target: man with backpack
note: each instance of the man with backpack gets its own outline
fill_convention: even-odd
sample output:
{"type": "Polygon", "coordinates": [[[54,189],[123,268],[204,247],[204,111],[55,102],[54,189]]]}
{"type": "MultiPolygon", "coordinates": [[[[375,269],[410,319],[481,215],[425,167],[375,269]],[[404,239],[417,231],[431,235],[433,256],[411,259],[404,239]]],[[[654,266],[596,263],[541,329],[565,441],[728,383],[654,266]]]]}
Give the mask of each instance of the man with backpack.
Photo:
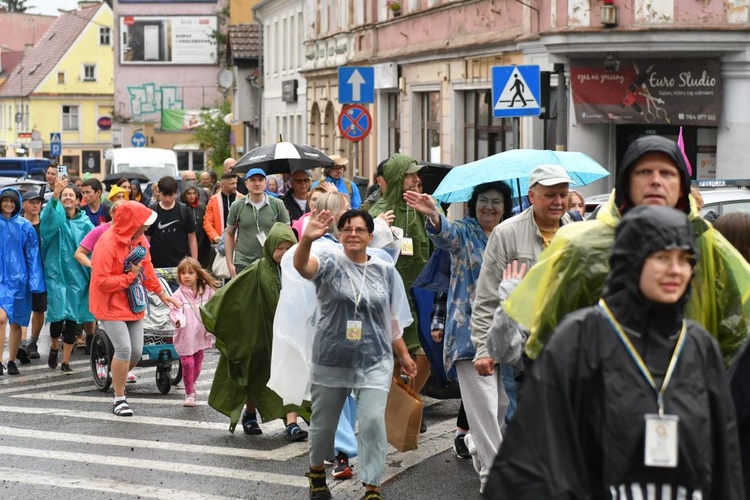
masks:
{"type": "Polygon", "coordinates": [[[331,155],[330,158],[335,163],[331,166],[323,168],[324,178],[312,185],[313,188],[322,182],[329,182],[333,184],[337,187],[338,191],[348,196],[350,201],[350,205],[352,209],[358,209],[362,203],[361,196],[358,187],[343,176],[349,160],[338,155],[331,155]]]}
{"type": "Polygon", "coordinates": [[[160,201],[152,204],[150,208],[157,213],[157,219],[145,233],[151,245],[150,251],[154,268],[176,267],[184,257],[189,256],[197,260],[198,258],[195,220],[189,208],[177,200],[178,192],[178,183],[173,177],[165,176],[160,179],[157,184],[160,195],[160,201]]]}
{"type": "Polygon", "coordinates": [[[226,223],[226,235],[225,239],[227,266],[231,277],[235,277],[240,272],[255,261],[263,257],[263,245],[270,230],[276,222],[291,223],[284,203],[280,199],[267,196],[265,192],[266,184],[266,174],[261,168],[254,168],[247,171],[245,184],[248,190],[248,195],[235,201],[230,208],[226,223]]]}

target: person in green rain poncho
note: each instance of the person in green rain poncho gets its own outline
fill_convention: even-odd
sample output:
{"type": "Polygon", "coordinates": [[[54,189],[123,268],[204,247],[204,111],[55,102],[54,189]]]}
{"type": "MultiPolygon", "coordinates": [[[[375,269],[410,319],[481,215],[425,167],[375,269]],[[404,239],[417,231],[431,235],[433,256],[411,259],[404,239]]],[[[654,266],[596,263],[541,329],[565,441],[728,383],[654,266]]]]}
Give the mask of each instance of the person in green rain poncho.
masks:
{"type": "Polygon", "coordinates": [[[230,433],[234,430],[241,416],[243,429],[246,434],[262,434],[256,413],[257,407],[265,423],[281,417],[286,419],[286,434],[290,441],[305,441],[309,435],[296,424],[298,416],[309,422],[311,406],[306,402],[303,407],[284,405],[280,397],[266,386],[270,376],[273,320],[281,288],[281,269],[279,264],[284,253],[297,241],[288,224],[276,223],[270,231],[263,247],[264,257],[253,263],[219,291],[201,310],[204,326],[217,337],[216,344],[221,353],[208,401],[211,407],[230,417],[230,433]]]}
{"type": "MultiPolygon", "coordinates": [[[[419,212],[408,207],[403,197],[404,191],[418,191],[420,180],[417,173],[425,166],[418,165],[414,159],[405,155],[395,154],[385,164],[383,174],[387,187],[385,193],[369,211],[373,218],[392,210],[394,217],[392,227],[401,228],[404,232],[401,242],[401,251],[395,265],[408,292],[429,259],[432,252],[432,247],[425,226],[425,216],[419,212]]],[[[421,350],[417,331],[418,318],[416,306],[410,293],[407,293],[410,309],[415,322],[404,329],[403,337],[409,351],[416,359],[418,371],[415,382],[417,391],[421,390],[429,375],[429,363],[421,350]]]]}

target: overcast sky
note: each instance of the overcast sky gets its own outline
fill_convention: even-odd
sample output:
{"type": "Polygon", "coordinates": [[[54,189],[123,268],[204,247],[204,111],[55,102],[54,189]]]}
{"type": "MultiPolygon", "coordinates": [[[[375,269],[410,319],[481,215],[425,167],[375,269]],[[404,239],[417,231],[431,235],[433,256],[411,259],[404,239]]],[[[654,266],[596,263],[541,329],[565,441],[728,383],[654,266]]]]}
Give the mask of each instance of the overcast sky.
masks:
{"type": "Polygon", "coordinates": [[[27,12],[29,13],[51,15],[58,16],[58,9],[68,10],[72,10],[76,9],[78,0],[28,0],[26,4],[32,6],[27,12]]]}

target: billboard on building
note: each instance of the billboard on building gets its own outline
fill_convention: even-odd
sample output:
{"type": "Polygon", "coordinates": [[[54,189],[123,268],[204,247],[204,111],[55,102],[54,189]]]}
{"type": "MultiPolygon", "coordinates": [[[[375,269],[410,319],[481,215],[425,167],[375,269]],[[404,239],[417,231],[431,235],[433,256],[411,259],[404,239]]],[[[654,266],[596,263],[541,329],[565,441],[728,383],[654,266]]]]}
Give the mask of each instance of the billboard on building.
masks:
{"type": "Polygon", "coordinates": [[[214,35],[217,29],[217,16],[172,16],[168,17],[152,16],[121,16],[120,21],[120,64],[187,64],[191,65],[202,64],[217,64],[217,42],[214,35]]]}
{"type": "Polygon", "coordinates": [[[570,74],[573,99],[577,122],[583,124],[594,124],[598,123],[711,126],[718,126],[722,101],[721,65],[719,59],[697,58],[665,59],[632,59],[622,58],[605,60],[606,59],[572,59],[570,74]]]}
{"type": "Polygon", "coordinates": [[[203,126],[207,115],[215,118],[220,115],[220,110],[216,109],[204,110],[165,109],[164,109],[161,112],[162,131],[178,131],[191,130],[203,126]]]}

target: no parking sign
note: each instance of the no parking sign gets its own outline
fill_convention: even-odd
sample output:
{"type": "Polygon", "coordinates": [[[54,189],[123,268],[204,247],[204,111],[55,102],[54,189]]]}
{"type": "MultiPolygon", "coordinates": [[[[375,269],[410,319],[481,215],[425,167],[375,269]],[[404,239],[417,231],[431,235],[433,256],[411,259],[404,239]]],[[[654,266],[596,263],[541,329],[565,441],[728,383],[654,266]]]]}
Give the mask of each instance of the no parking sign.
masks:
{"type": "Polygon", "coordinates": [[[345,138],[355,142],[363,140],[369,133],[372,127],[372,118],[367,109],[363,106],[356,104],[351,104],[343,107],[338,120],[339,129],[341,133],[345,138]]]}

